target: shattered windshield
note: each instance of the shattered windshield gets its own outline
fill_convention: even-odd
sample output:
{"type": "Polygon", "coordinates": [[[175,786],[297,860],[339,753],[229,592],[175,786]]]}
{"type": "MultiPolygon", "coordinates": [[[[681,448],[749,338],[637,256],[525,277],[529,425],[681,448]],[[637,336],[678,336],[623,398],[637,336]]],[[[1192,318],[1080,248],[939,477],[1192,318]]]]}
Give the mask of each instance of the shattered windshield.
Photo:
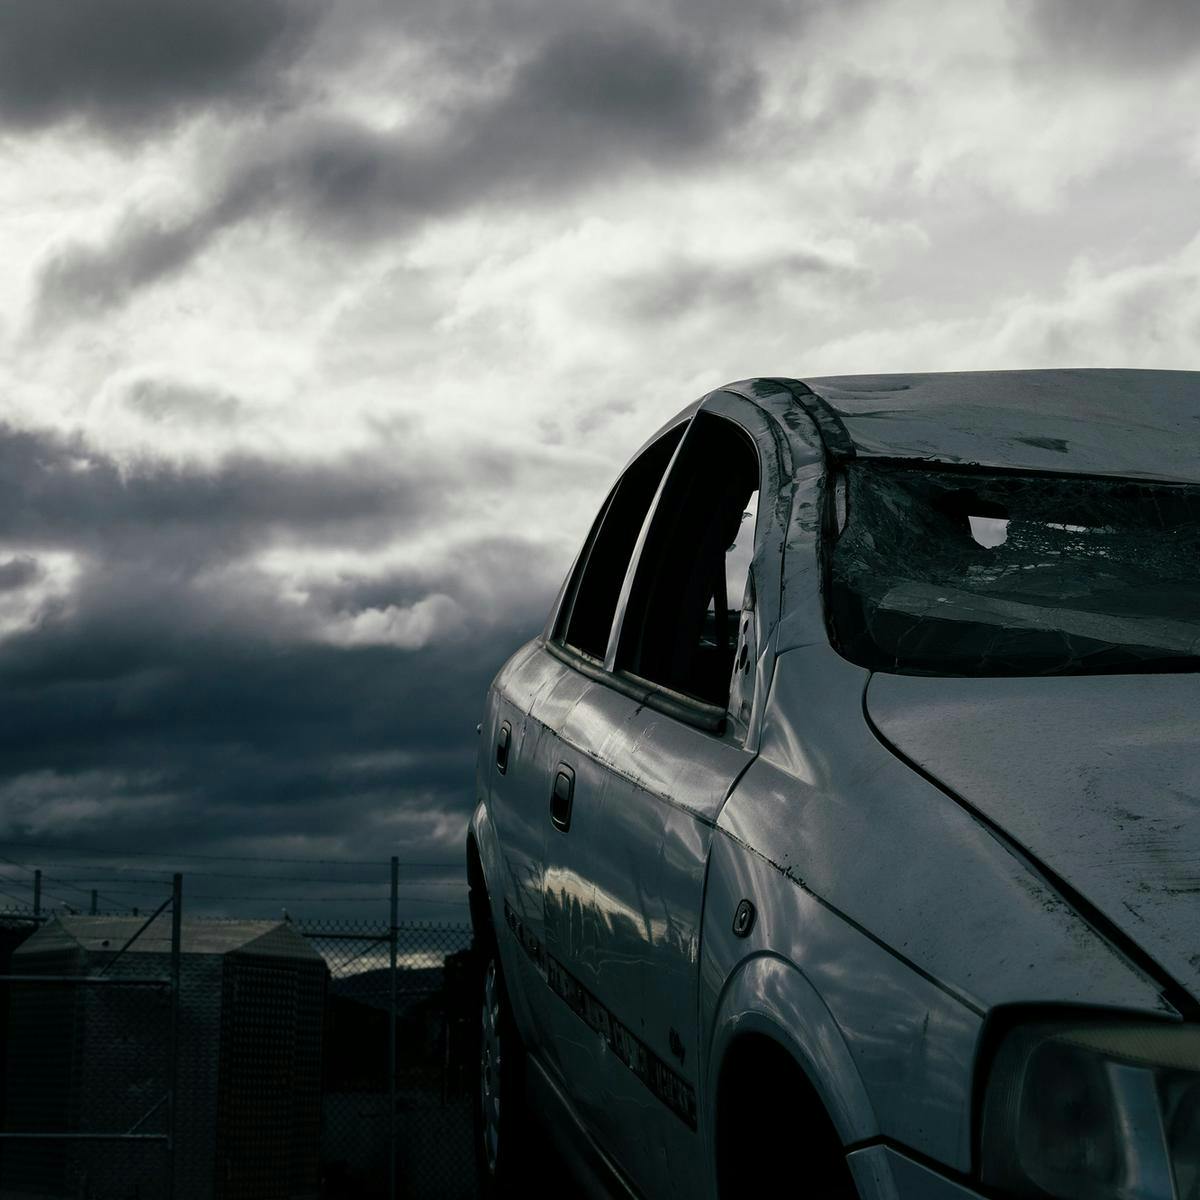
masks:
{"type": "Polygon", "coordinates": [[[857,462],[834,482],[837,533],[829,562],[829,615],[835,643],[843,654],[859,664],[890,672],[966,675],[1024,675],[1196,669],[1200,664],[1200,487],[1114,479],[920,468],[857,462]]]}

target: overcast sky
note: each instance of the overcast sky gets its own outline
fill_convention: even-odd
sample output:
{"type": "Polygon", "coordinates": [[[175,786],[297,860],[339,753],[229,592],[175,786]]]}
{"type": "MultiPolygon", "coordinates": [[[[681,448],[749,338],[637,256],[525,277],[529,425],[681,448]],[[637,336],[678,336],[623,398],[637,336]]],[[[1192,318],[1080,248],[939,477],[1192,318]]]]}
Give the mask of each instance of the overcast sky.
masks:
{"type": "MultiPolygon", "coordinates": [[[[1200,6],[1193,0],[766,0],[583,4],[573,0],[3,0],[0,24],[0,838],[46,845],[0,849],[18,863],[70,861],[78,847],[333,859],[363,857],[450,864],[409,878],[459,878],[479,712],[488,677],[536,627],[616,469],[660,421],[714,385],[749,375],[1026,366],[1196,367],[1200,332],[1200,6]]],[[[191,895],[227,894],[296,895],[301,883],[196,879],[191,895]]],[[[0,890],[27,896],[22,869],[0,862],[0,890]]],[[[404,912],[454,920],[463,910],[411,901],[404,912]]],[[[86,888],[82,868],[47,869],[86,888]]],[[[454,901],[449,886],[407,891],[454,901]]]]}

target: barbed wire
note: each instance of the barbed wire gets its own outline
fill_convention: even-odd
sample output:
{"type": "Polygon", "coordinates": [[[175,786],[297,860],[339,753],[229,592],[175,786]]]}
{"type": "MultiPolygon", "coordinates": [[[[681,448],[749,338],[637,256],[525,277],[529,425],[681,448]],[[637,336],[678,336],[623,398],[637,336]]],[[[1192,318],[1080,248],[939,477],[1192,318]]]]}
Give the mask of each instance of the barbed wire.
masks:
{"type": "MultiPolygon", "coordinates": [[[[385,905],[389,897],[385,894],[370,897],[359,895],[328,894],[250,895],[232,895],[222,892],[198,893],[185,887],[185,899],[194,902],[212,902],[216,901],[274,903],[301,905],[311,903],[336,903],[359,904],[369,901],[385,905]]],[[[454,900],[438,897],[404,896],[403,901],[407,904],[429,904],[456,907],[467,907],[468,899],[454,900]]],[[[43,888],[42,899],[53,900],[67,907],[78,909],[80,903],[47,893],[43,888]]],[[[147,896],[146,892],[133,889],[118,889],[112,891],[137,898],[147,896]]],[[[110,902],[116,907],[127,910],[134,906],[130,903],[110,898],[110,902]]]]}
{"type": "MultiPolygon", "coordinates": [[[[38,874],[38,869],[11,859],[0,854],[1,861],[33,875],[38,874]]],[[[54,883],[85,894],[90,894],[90,889],[73,886],[70,882],[56,879],[54,883]]],[[[128,907],[121,905],[120,901],[112,900],[110,896],[102,897],[119,907],[128,907]]],[[[45,895],[45,877],[43,873],[42,891],[45,895]]]]}
{"type": "MultiPolygon", "coordinates": [[[[344,867],[369,865],[386,867],[390,866],[391,859],[367,859],[349,858],[335,859],[272,855],[206,854],[165,850],[132,850],[121,847],[79,846],[52,841],[28,839],[0,839],[0,846],[47,850],[90,858],[101,857],[119,858],[126,857],[153,858],[165,861],[184,860],[223,862],[283,863],[344,867]]],[[[454,864],[446,861],[426,860],[400,861],[399,866],[410,869],[423,868],[443,868],[454,864]]]]}
{"type": "MultiPolygon", "coordinates": [[[[188,871],[183,873],[186,879],[218,879],[259,880],[265,883],[281,882],[330,883],[354,887],[381,886],[381,879],[353,880],[314,876],[300,876],[284,874],[223,873],[218,872],[188,871]]],[[[57,875],[50,876],[44,873],[42,878],[53,878],[59,885],[93,883],[105,884],[118,883],[156,885],[164,881],[164,877],[156,871],[148,880],[129,879],[119,872],[98,876],[88,876],[64,878],[57,875]]],[[[460,880],[398,880],[398,887],[440,887],[465,888],[467,884],[465,876],[460,880]]],[[[382,886],[389,886],[384,879],[382,886]]]]}
{"type": "MultiPolygon", "coordinates": [[[[226,871],[199,869],[183,871],[188,897],[195,902],[222,902],[303,905],[385,903],[390,893],[390,884],[381,878],[355,880],[330,875],[226,871]],[[218,880],[259,881],[266,887],[279,883],[333,884],[368,891],[304,894],[297,890],[286,895],[264,894],[231,894],[204,884],[218,880]]],[[[162,863],[153,867],[107,866],[103,873],[63,877],[47,873],[47,868],[87,868],[87,863],[58,858],[35,865],[0,854],[0,861],[32,877],[40,872],[42,900],[75,913],[92,904],[133,912],[145,898],[172,886],[162,863]],[[50,888],[68,890],[88,898],[82,902],[69,900],[50,888]]],[[[396,880],[406,904],[436,905],[462,909],[467,906],[466,879],[416,879],[396,880]],[[411,889],[457,888],[464,893],[459,899],[411,894],[411,889]]],[[[266,866],[289,862],[314,862],[342,867],[390,866],[390,860],[326,860],[222,858],[202,855],[174,855],[167,858],[188,858],[203,862],[252,861],[266,866]]],[[[454,864],[424,861],[399,864],[408,868],[452,868],[454,864]]],[[[0,882],[32,889],[32,882],[0,872],[0,882]]],[[[113,856],[98,849],[79,852],[79,856],[113,856]]],[[[29,903],[10,893],[0,893],[19,905],[29,903]]],[[[0,839],[4,847],[35,845],[0,839]]],[[[139,851],[128,853],[147,859],[151,852],[139,851]]],[[[65,847],[55,845],[61,854],[65,847]]]]}

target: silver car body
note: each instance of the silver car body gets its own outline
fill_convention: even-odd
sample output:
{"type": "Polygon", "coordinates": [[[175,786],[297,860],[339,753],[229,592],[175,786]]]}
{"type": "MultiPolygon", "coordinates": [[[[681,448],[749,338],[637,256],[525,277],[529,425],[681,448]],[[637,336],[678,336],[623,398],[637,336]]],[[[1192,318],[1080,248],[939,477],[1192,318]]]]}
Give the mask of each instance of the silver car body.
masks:
{"type": "Polygon", "coordinates": [[[1194,1022],[1200,1003],[1200,674],[944,679],[873,672],[838,655],[827,635],[818,556],[830,454],[1200,483],[1200,374],[1183,372],[1043,371],[744,381],[715,391],[674,420],[713,411],[740,425],[758,447],[763,476],[754,566],[760,585],[743,737],[699,729],[581,665],[553,641],[555,618],[500,671],[487,698],[469,839],[482,876],[519,1027],[545,1085],[638,1193],[659,1198],[714,1194],[714,1089],[725,1049],[748,1029],[774,1038],[804,1070],[837,1129],[863,1200],[969,1197],[978,1192],[973,1127],[981,1060],[993,1021],[1012,1008],[1063,1006],[1194,1022]],[[575,773],[570,833],[550,821],[547,801],[560,763],[575,773]],[[734,932],[735,911],[749,897],[757,914],[747,937],[734,932]],[[497,772],[495,747],[505,724],[512,730],[506,773],[497,772]]]}

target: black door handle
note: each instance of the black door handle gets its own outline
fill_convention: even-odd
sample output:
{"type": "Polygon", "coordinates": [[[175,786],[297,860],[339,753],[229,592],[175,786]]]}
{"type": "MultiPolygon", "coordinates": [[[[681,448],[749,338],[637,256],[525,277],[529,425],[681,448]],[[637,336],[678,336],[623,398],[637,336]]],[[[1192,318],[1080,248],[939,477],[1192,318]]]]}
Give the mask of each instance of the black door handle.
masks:
{"type": "Polygon", "coordinates": [[[570,827],[575,777],[574,772],[569,766],[560,763],[557,768],[550,801],[550,814],[553,825],[562,832],[568,832],[570,827]]]}
{"type": "Polygon", "coordinates": [[[500,773],[505,774],[507,770],[511,737],[511,725],[507,720],[502,723],[499,733],[496,749],[496,764],[500,773]]]}

